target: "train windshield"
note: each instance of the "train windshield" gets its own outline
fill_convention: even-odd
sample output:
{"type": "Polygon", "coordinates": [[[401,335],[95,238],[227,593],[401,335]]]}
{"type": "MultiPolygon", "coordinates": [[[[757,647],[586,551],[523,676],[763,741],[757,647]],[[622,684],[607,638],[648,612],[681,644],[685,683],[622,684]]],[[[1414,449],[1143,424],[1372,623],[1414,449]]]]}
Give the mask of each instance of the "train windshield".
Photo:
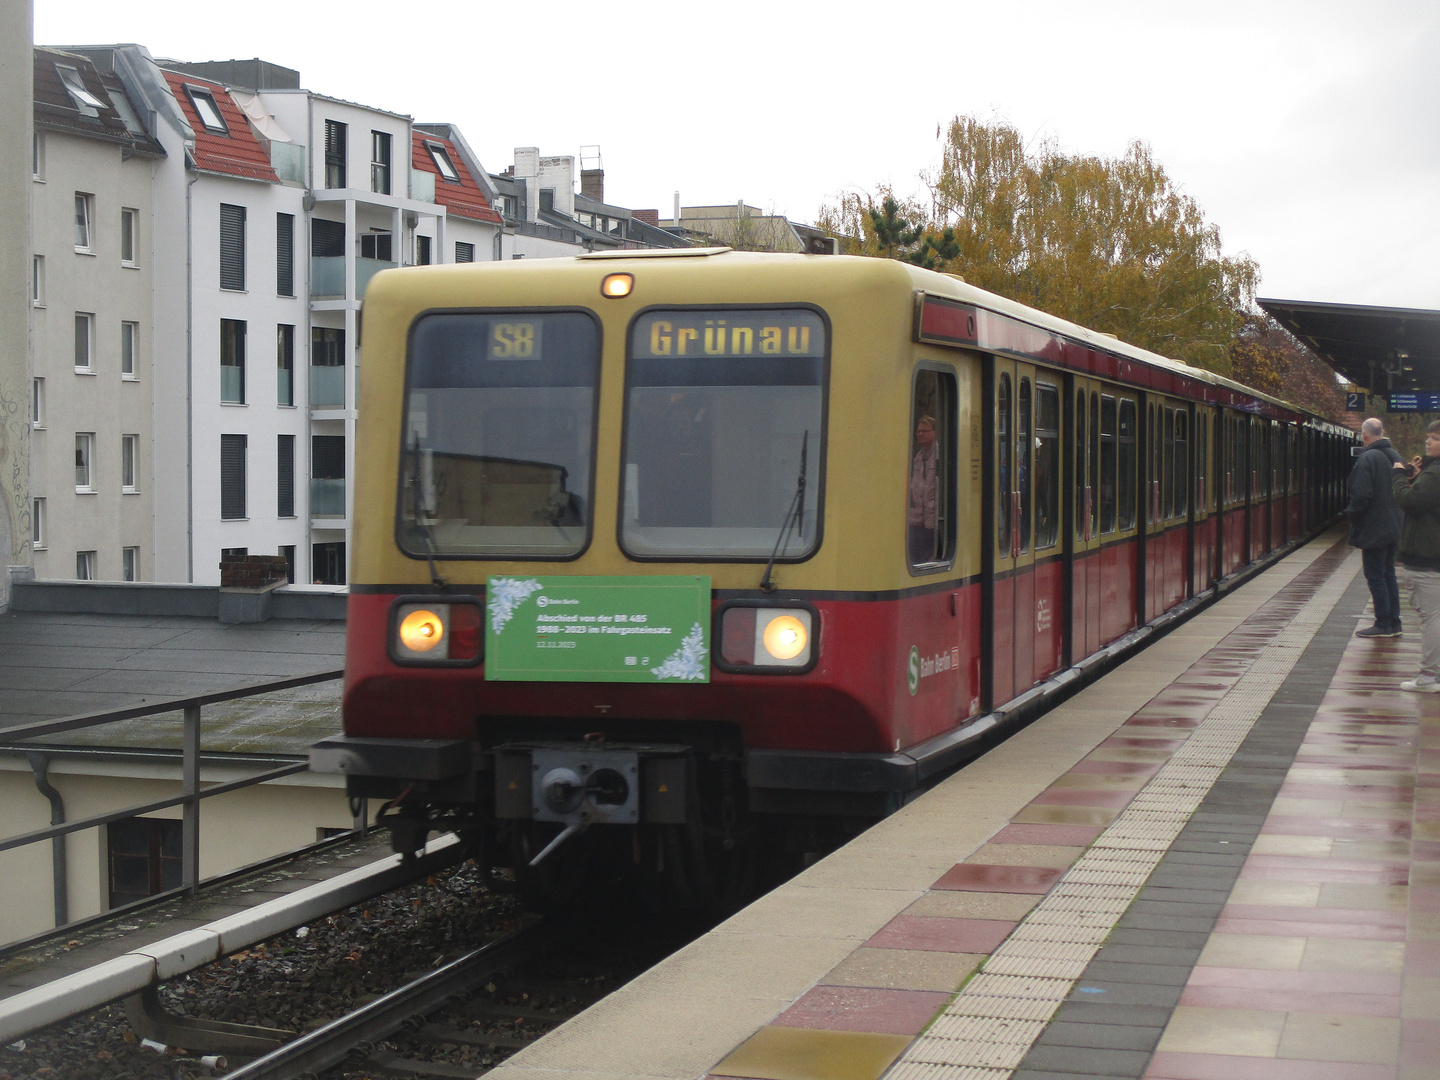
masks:
{"type": "Polygon", "coordinates": [[[827,330],[821,315],[808,308],[651,310],[633,323],[628,352],[621,542],[628,555],[652,558],[705,559],[795,560],[808,556],[817,546],[827,330]]]}
{"type": "Polygon", "coordinates": [[[402,550],[414,556],[568,557],[584,549],[591,521],[595,398],[599,364],[599,330],[592,316],[582,312],[434,313],[418,319],[412,331],[407,379],[407,411],[403,434],[397,538],[402,550]]]}

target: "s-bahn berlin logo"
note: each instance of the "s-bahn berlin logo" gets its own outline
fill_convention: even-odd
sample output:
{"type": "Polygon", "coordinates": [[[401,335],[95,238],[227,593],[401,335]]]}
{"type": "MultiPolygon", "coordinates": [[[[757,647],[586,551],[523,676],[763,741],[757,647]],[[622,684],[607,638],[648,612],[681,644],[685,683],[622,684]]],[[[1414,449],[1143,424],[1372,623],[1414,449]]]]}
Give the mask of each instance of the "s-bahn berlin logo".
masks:
{"type": "Polygon", "coordinates": [[[912,696],[917,693],[920,681],[924,678],[944,672],[958,670],[960,663],[958,646],[946,652],[941,652],[932,657],[921,658],[917,646],[912,646],[909,655],[907,667],[907,676],[909,691],[912,696]]]}

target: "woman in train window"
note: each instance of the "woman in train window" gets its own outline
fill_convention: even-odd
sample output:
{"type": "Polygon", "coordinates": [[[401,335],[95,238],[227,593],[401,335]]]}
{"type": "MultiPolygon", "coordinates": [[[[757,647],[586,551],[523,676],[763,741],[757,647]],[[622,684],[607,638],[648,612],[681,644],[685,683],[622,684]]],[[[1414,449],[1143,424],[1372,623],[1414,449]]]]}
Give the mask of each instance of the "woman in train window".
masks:
{"type": "Polygon", "coordinates": [[[910,563],[917,566],[935,561],[935,536],[937,516],[937,439],[935,416],[923,415],[917,420],[915,434],[916,451],[913,456],[910,475],[907,526],[908,551],[910,563]]]}

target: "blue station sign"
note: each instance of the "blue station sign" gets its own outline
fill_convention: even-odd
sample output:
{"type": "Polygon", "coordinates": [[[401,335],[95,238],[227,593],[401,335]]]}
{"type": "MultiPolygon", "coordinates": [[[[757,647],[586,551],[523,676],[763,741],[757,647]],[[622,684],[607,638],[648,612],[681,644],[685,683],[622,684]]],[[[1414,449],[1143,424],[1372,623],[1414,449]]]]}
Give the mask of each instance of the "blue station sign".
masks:
{"type": "Polygon", "coordinates": [[[1388,397],[1388,412],[1419,412],[1440,411],[1440,392],[1417,392],[1413,393],[1391,394],[1388,397]]]}

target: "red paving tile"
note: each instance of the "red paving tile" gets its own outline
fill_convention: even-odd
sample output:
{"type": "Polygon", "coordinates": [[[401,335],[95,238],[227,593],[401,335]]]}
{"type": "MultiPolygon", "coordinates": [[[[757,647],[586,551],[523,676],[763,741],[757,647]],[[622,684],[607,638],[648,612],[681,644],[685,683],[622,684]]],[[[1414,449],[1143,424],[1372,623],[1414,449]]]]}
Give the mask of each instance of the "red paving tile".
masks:
{"type": "Polygon", "coordinates": [[[1022,893],[1033,895],[1046,894],[1065,871],[1060,869],[1025,866],[1006,866],[962,863],[955,866],[934,883],[931,888],[966,891],[1022,893]]]}
{"type": "Polygon", "coordinates": [[[1095,826],[1026,824],[1009,824],[989,839],[990,843],[1007,844],[1073,846],[1088,846],[1104,831],[1103,827],[1095,826]]]}
{"type": "Polygon", "coordinates": [[[1340,838],[1410,838],[1412,828],[1410,818],[1366,819],[1280,815],[1271,815],[1264,824],[1262,832],[1292,835],[1332,836],[1340,838]]]}
{"type": "Polygon", "coordinates": [[[1345,783],[1286,782],[1281,786],[1278,796],[1284,798],[1327,799],[1344,798],[1372,801],[1395,802],[1398,806],[1410,803],[1413,797],[1413,788],[1402,785],[1369,785],[1361,786],[1345,783]]]}
{"type": "Polygon", "coordinates": [[[1440,1019],[1411,1019],[1402,1021],[1401,1044],[1401,1063],[1407,1065],[1426,1065],[1435,1066],[1440,1063],[1440,1019]]]}
{"type": "Polygon", "coordinates": [[[1145,728],[1153,728],[1192,729],[1198,726],[1201,721],[1196,719],[1188,719],[1173,717],[1142,717],[1137,715],[1122,725],[1122,729],[1145,728]]]}
{"type": "Polygon", "coordinates": [[[1244,934],[1339,938],[1380,941],[1405,941],[1404,928],[1309,921],[1241,919],[1233,919],[1222,915],[1215,927],[1215,932],[1244,934]]]}
{"type": "Polygon", "coordinates": [[[1101,789],[1049,788],[1034,799],[1030,805],[1057,805],[1114,808],[1125,808],[1134,798],[1137,791],[1129,790],[1118,791],[1101,789]]]}
{"type": "Polygon", "coordinates": [[[773,1025],[903,1035],[917,1035],[952,996],[942,992],[826,986],[820,986],[811,990],[773,1021],[773,1025]]]}
{"type": "Polygon", "coordinates": [[[1084,759],[1079,762],[1069,771],[1073,774],[1096,775],[1121,775],[1148,776],[1158,772],[1161,767],[1161,763],[1129,762],[1096,760],[1084,759]]]}
{"type": "Polygon", "coordinates": [[[990,953],[1006,938],[1016,924],[1007,921],[898,915],[864,944],[868,947],[966,953],[990,953]]]}
{"type": "Polygon", "coordinates": [[[1306,991],[1315,993],[1396,996],[1402,993],[1403,981],[1401,975],[1319,972],[1198,966],[1191,971],[1186,989],[1202,986],[1284,991],[1306,991]]]}
{"type": "Polygon", "coordinates": [[[1172,739],[1157,735],[1151,737],[1129,736],[1112,736],[1103,741],[1099,746],[1106,747],[1114,747],[1134,749],[1173,750],[1183,745],[1185,739],[1172,739]]]}
{"type": "Polygon", "coordinates": [[[1290,1011],[1328,1013],[1382,1017],[1399,1017],[1401,1013],[1401,998],[1397,995],[1338,993],[1187,985],[1179,1004],[1189,1006],[1264,1011],[1290,1011]]]}
{"type": "Polygon", "coordinates": [[[1359,870],[1331,870],[1281,866],[1247,865],[1242,872],[1244,877],[1257,880],[1278,881],[1296,881],[1326,884],[1362,884],[1402,886],[1408,884],[1408,868],[1363,871],[1359,870]]]}
{"type": "Polygon", "coordinates": [[[1171,1052],[1157,1052],[1153,1056],[1144,1075],[1147,1080],[1268,1080],[1395,1080],[1397,1073],[1396,1066],[1326,1062],[1213,1054],[1191,1054],[1171,1052]]]}
{"type": "Polygon", "coordinates": [[[1315,922],[1333,925],[1342,924],[1370,927],[1404,929],[1406,925],[1405,911],[1391,911],[1329,907],[1312,907],[1229,904],[1222,911],[1220,919],[1251,920],[1274,920],[1295,923],[1315,922]]]}
{"type": "Polygon", "coordinates": [[[1409,860],[1389,859],[1350,859],[1296,855],[1253,854],[1248,856],[1241,874],[1246,877],[1253,868],[1262,867],[1357,872],[1381,872],[1408,869],[1409,860]]]}

